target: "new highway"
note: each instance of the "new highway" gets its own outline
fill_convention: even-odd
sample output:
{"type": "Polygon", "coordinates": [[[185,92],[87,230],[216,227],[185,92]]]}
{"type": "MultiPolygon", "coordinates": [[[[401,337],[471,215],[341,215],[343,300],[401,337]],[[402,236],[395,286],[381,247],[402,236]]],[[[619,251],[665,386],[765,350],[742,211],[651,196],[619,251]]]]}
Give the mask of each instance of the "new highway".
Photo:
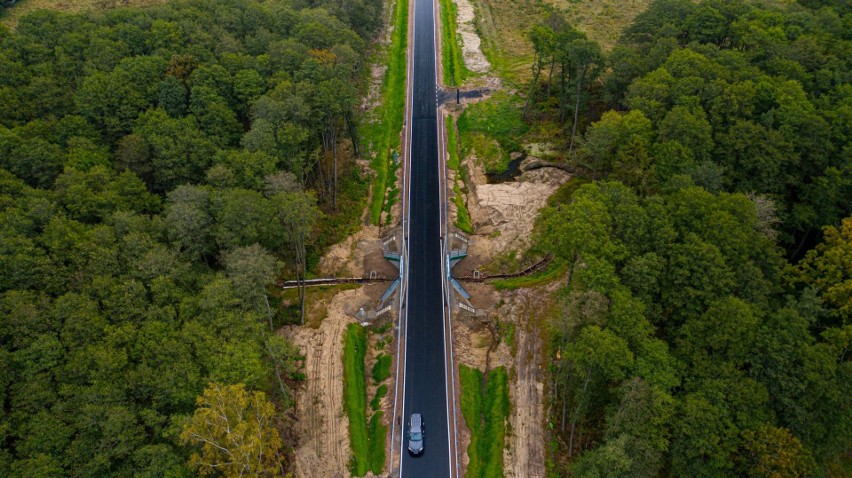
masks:
{"type": "Polygon", "coordinates": [[[408,121],[410,132],[409,152],[410,180],[408,215],[407,317],[405,351],[402,443],[396,445],[401,448],[401,477],[441,478],[452,476],[449,435],[445,334],[444,297],[442,266],[444,260],[441,247],[442,197],[439,177],[439,138],[436,90],[436,44],[433,0],[412,0],[414,13],[411,55],[411,102],[408,121]],[[413,457],[407,450],[408,419],[413,412],[422,414],[425,425],[424,453],[413,457]]]}

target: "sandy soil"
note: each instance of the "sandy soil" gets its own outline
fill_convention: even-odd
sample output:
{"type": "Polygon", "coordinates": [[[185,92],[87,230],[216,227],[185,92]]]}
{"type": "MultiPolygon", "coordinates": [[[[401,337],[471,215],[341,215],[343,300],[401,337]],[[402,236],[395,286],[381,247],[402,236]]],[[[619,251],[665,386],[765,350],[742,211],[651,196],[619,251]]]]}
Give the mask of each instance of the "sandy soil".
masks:
{"type": "Polygon", "coordinates": [[[545,437],[544,380],[546,375],[543,365],[543,357],[540,331],[541,318],[546,315],[549,302],[548,298],[554,293],[553,286],[544,290],[522,290],[503,293],[502,297],[505,305],[500,309],[500,316],[515,323],[515,335],[513,345],[513,373],[510,377],[510,402],[512,406],[509,420],[511,432],[507,434],[507,446],[504,450],[504,470],[507,478],[545,477],[545,437]]]}
{"type": "Polygon", "coordinates": [[[344,291],[336,295],[328,304],[326,317],[317,329],[306,327],[290,327],[284,333],[304,352],[306,377],[303,388],[296,393],[296,416],[300,417],[297,426],[300,442],[295,453],[296,476],[308,478],[341,477],[349,476],[347,466],[351,453],[348,436],[348,419],[343,409],[343,335],[348,324],[356,321],[346,312],[352,305],[368,301],[364,287],[358,289],[344,291]]]}
{"type": "Polygon", "coordinates": [[[471,157],[465,160],[464,165],[471,172],[469,184],[468,206],[476,232],[476,237],[471,246],[471,253],[484,262],[498,254],[511,250],[522,252],[529,247],[536,218],[540,209],[546,205],[547,198],[562,184],[567,181],[570,176],[563,171],[552,169],[528,171],[522,174],[517,181],[497,184],[487,184],[483,169],[477,165],[475,159],[471,157]]]}
{"type": "Polygon", "coordinates": [[[371,270],[386,277],[395,277],[398,273],[397,269],[383,257],[382,243],[379,236],[380,228],[376,226],[365,226],[355,234],[349,236],[341,242],[332,246],[320,260],[319,272],[322,277],[356,277],[369,276],[371,270]]]}
{"type": "Polygon", "coordinates": [[[474,20],[474,8],[472,4],[469,0],[454,0],[457,7],[457,23],[458,21],[457,33],[461,38],[462,54],[465,65],[471,71],[479,73],[485,73],[490,71],[491,65],[485,57],[481,49],[481,40],[476,31],[474,20]]]}
{"type": "MultiPolygon", "coordinates": [[[[540,327],[549,310],[552,296],[558,284],[539,290],[533,289],[499,292],[488,284],[465,284],[472,297],[473,305],[487,311],[487,317],[477,318],[467,314],[454,316],[453,335],[456,362],[484,370],[504,365],[510,372],[510,382],[509,386],[511,409],[504,452],[504,471],[507,478],[532,478],[545,476],[545,436],[544,384],[545,374],[540,327]],[[510,322],[514,324],[514,336],[510,346],[505,337],[500,337],[499,326],[506,327],[510,322]]],[[[460,423],[459,444],[461,452],[461,464],[465,470],[469,462],[466,451],[470,441],[470,434],[462,419],[460,423]]]]}

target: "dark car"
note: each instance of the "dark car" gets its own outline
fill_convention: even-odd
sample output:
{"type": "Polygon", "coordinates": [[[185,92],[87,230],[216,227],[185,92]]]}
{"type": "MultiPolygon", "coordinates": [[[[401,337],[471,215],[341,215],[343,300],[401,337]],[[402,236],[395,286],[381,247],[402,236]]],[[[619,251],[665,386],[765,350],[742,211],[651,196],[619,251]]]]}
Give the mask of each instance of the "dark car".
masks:
{"type": "Polygon", "coordinates": [[[418,455],[422,453],[424,448],[424,439],[425,429],[421,414],[417,413],[413,413],[410,418],[409,424],[408,447],[409,452],[415,455],[418,455]]]}

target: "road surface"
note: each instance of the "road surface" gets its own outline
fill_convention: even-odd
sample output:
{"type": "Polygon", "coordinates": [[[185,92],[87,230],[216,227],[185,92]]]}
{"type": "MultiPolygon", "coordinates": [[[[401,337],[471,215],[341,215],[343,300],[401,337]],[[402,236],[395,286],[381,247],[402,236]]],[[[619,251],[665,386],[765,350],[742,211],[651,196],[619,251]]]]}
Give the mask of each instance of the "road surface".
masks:
{"type": "Polygon", "coordinates": [[[449,438],[448,431],[443,303],[440,213],[438,137],[436,86],[436,56],[433,0],[414,0],[412,97],[411,116],[408,120],[411,128],[410,159],[410,197],[408,251],[409,256],[406,345],[403,411],[404,428],[401,465],[401,477],[450,478],[449,438]],[[409,415],[416,412],[423,415],[426,430],[423,455],[414,457],[407,452],[407,428],[409,415]]]}

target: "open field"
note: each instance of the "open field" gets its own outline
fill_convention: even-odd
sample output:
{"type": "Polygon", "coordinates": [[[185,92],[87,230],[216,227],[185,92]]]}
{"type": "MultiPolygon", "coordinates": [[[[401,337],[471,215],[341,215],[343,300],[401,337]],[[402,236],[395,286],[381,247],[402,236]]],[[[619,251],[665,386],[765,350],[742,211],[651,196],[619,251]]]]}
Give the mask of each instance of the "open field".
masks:
{"type": "Polygon", "coordinates": [[[521,0],[494,2],[489,2],[482,0],[473,0],[477,29],[482,41],[482,50],[491,64],[496,75],[517,86],[521,84],[531,75],[529,67],[534,55],[532,44],[528,37],[528,32],[532,26],[543,19],[545,14],[543,4],[537,0],[521,0]]]}
{"type": "Polygon", "coordinates": [[[633,20],[640,13],[646,9],[651,0],[543,0],[564,13],[569,24],[586,33],[590,39],[598,42],[601,46],[602,50],[606,52],[612,49],[622,32],[633,20]]]}
{"type": "Polygon", "coordinates": [[[10,28],[14,29],[21,18],[31,12],[42,9],[56,10],[68,12],[76,12],[88,10],[100,10],[127,7],[144,7],[162,4],[169,0],[19,0],[14,6],[7,8],[5,12],[0,19],[0,23],[10,28]]]}

